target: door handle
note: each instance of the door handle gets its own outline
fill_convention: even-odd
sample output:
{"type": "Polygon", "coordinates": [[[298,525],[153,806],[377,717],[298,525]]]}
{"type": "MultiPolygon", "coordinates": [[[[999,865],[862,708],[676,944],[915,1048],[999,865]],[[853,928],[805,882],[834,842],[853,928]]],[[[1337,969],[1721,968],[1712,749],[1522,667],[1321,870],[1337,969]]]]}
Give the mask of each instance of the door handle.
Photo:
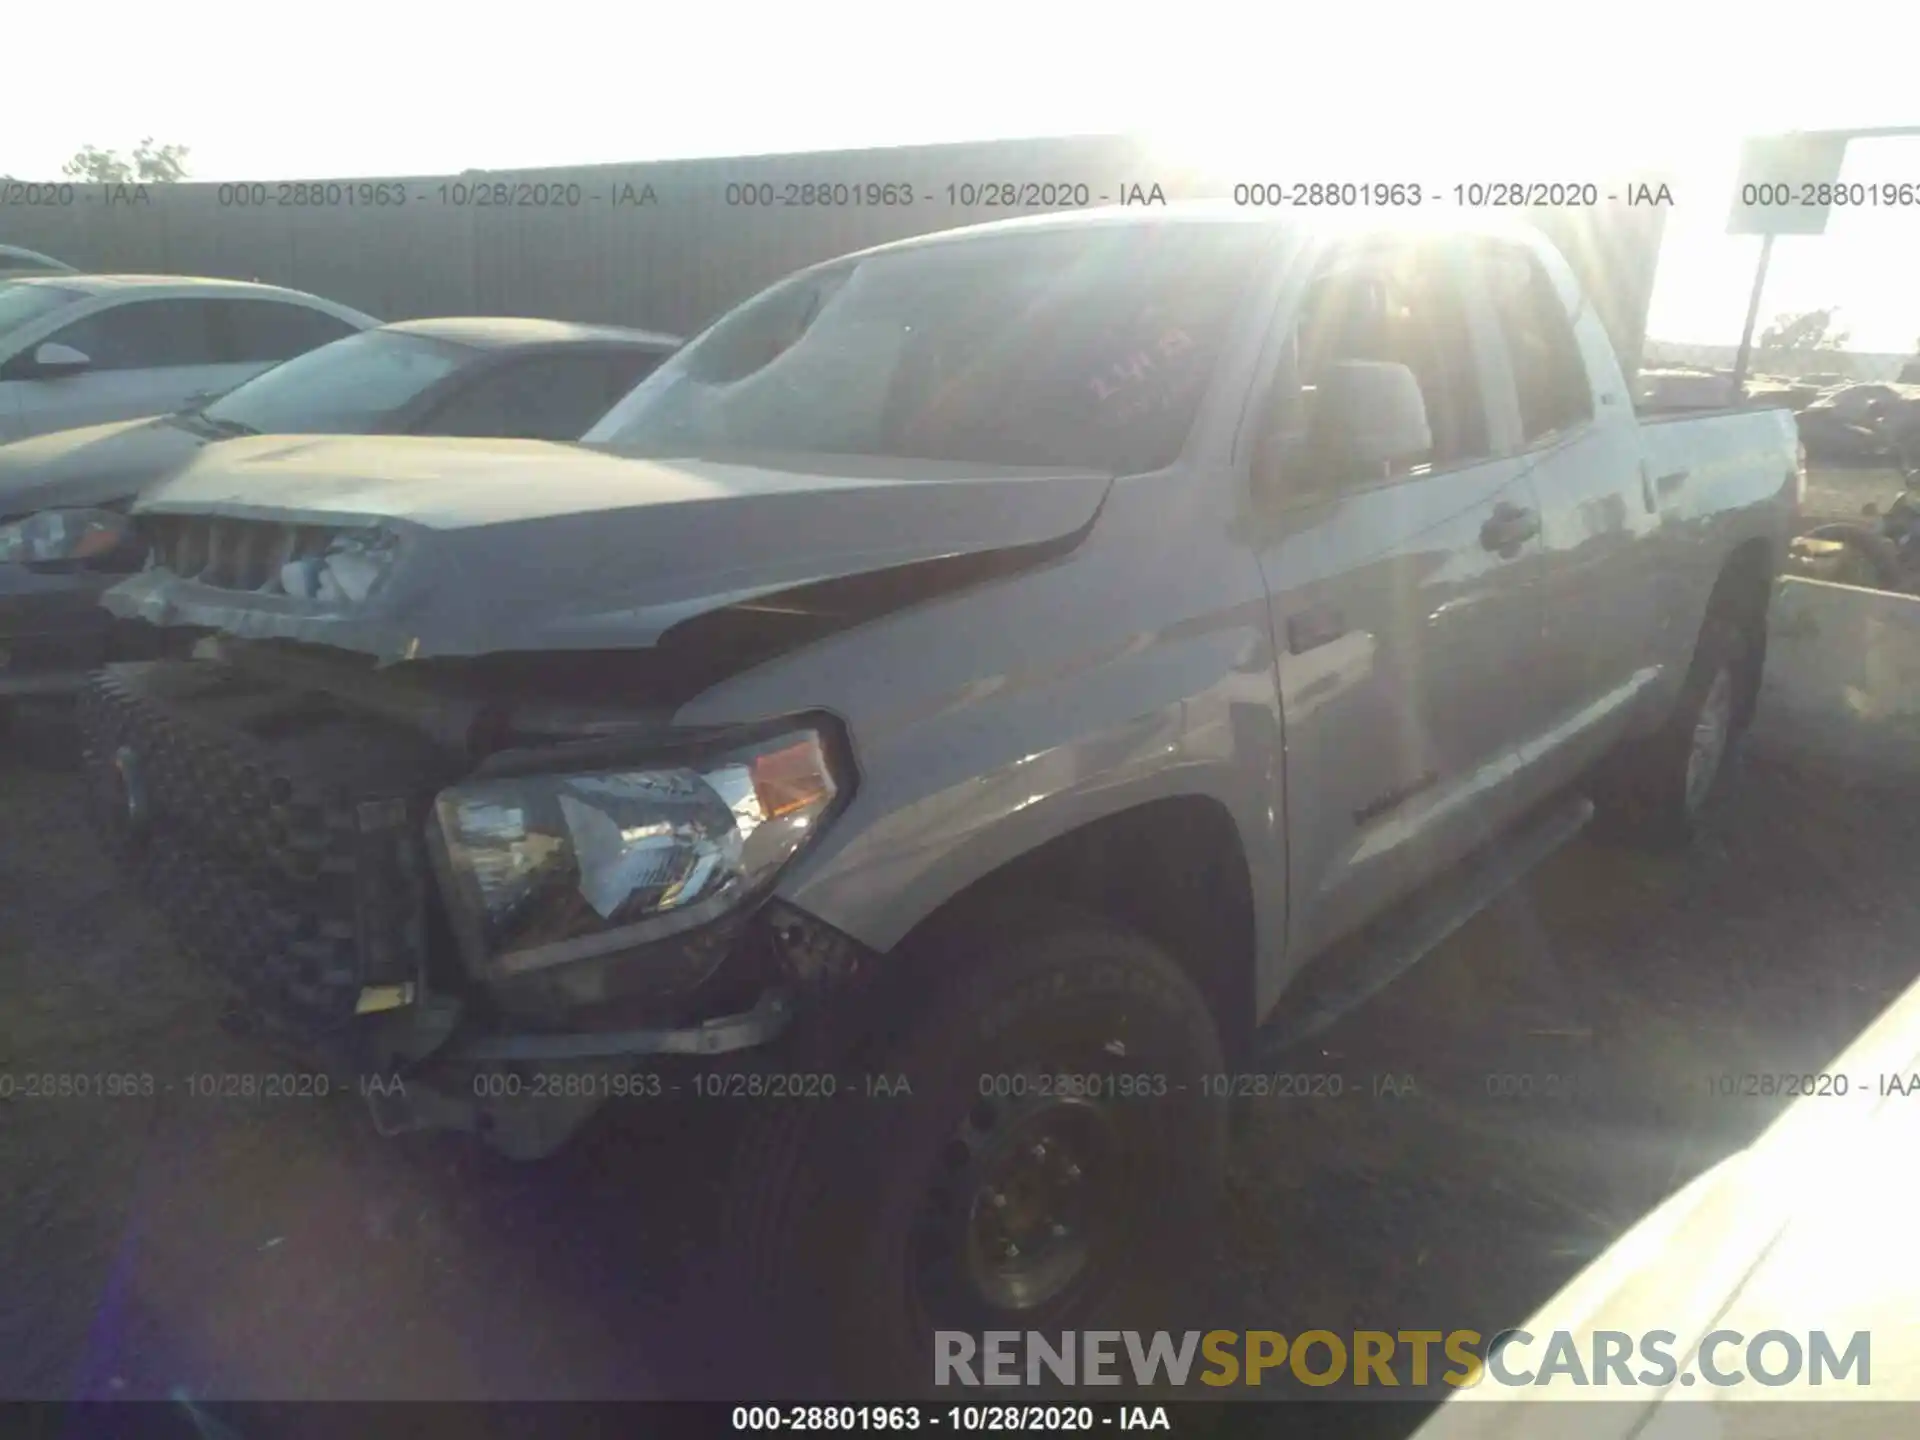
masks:
{"type": "Polygon", "coordinates": [[[1483,547],[1498,553],[1504,558],[1512,558],[1524,542],[1540,534],[1540,524],[1537,514],[1532,510],[1514,506],[1507,502],[1500,502],[1482,526],[1480,536],[1483,547]]]}
{"type": "Polygon", "coordinates": [[[1658,477],[1655,483],[1657,491],[1663,496],[1670,495],[1680,488],[1690,476],[1690,470],[1683,468],[1658,477]]]}

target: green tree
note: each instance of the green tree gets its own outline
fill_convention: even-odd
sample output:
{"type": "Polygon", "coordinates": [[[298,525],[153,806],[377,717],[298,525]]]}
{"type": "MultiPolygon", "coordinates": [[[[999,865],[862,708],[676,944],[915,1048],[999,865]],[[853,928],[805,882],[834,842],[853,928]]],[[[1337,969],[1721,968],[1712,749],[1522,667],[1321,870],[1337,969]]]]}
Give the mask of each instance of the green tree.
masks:
{"type": "Polygon", "coordinates": [[[1774,322],[1761,333],[1757,348],[1764,351],[1842,350],[1850,338],[1850,332],[1833,329],[1837,307],[1798,313],[1784,313],[1776,316],[1774,322]]]}
{"type": "Polygon", "coordinates": [[[116,152],[89,145],[84,146],[62,168],[62,174],[69,179],[95,183],[167,183],[185,179],[188,147],[175,144],[156,146],[150,136],[139,141],[129,161],[116,152]]]}

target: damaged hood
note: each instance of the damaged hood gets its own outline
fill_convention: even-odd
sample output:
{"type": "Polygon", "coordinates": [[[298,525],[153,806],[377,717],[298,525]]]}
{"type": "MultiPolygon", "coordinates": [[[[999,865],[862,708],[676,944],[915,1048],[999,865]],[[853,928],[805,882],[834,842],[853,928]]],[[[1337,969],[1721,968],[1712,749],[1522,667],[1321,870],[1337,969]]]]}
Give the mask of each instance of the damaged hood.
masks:
{"type": "Polygon", "coordinates": [[[115,422],[50,433],[0,445],[0,517],[23,515],[50,508],[97,506],[127,500],[151,482],[191,459],[209,441],[168,416],[115,422]]]}
{"type": "Polygon", "coordinates": [[[1093,521],[1112,479],[1107,474],[989,467],[876,457],[733,455],[659,461],[578,444],[401,437],[264,437],[220,443],[143,497],[134,509],[155,547],[150,568],[109,591],[103,603],[119,616],[217,629],[242,638],[281,638],[334,646],[391,660],[533,651],[621,649],[653,645],[671,627],[705,613],[852,576],[933,566],[928,562],[1069,544],[1093,521]]]}

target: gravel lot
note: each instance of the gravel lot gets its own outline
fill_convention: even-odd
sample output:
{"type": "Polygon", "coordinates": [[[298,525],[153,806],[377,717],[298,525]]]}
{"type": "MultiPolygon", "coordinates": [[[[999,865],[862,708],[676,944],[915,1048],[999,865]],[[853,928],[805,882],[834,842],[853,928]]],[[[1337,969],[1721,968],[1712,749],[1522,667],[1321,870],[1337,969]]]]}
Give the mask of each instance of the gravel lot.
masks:
{"type": "Polygon", "coordinates": [[[1898,470],[1882,467],[1854,467],[1810,466],[1804,517],[1808,524],[1845,520],[1861,521],[1863,506],[1871,502],[1883,510],[1902,489],[1902,480],[1898,470]]]}
{"type": "MultiPolygon", "coordinates": [[[[706,1123],[672,1144],[615,1121],[554,1162],[518,1168],[453,1139],[379,1142],[351,1098],[249,1102],[194,1099],[188,1074],[280,1068],[215,1023],[215,991],[158,936],[154,917],[123,894],[77,820],[71,771],[19,757],[0,759],[0,1077],[47,1071],[154,1074],[156,1094],[132,1099],[0,1101],[0,1394],[9,1397],[431,1398],[734,1396],[750,1381],[740,1317],[716,1314],[702,1277],[715,1193],[706,1123]]],[[[1709,1098],[1709,1075],[1817,1068],[1920,971],[1920,912],[1910,898],[1920,819],[1904,780],[1854,772],[1792,750],[1762,724],[1747,751],[1713,836],[1685,856],[1655,861],[1581,841],[1289,1068],[1342,1075],[1341,1098],[1246,1104],[1217,1260],[1173,1324],[1252,1328],[1470,1326],[1487,1332],[1518,1321],[1643,1212],[1763,1127],[1776,1103],[1709,1098]]]]}

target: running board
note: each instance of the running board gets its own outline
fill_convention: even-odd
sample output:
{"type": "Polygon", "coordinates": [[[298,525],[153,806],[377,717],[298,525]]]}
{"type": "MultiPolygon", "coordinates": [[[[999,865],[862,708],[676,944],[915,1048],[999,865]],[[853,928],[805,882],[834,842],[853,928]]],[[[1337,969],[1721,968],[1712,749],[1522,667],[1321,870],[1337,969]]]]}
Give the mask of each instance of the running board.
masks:
{"type": "Polygon", "coordinates": [[[1571,796],[1538,812],[1379,919],[1313,961],[1282,997],[1274,1014],[1255,1035],[1255,1046],[1263,1055],[1285,1050],[1321,1034],[1345,1015],[1371,999],[1578,834],[1593,816],[1593,804],[1583,796],[1571,796]]]}

